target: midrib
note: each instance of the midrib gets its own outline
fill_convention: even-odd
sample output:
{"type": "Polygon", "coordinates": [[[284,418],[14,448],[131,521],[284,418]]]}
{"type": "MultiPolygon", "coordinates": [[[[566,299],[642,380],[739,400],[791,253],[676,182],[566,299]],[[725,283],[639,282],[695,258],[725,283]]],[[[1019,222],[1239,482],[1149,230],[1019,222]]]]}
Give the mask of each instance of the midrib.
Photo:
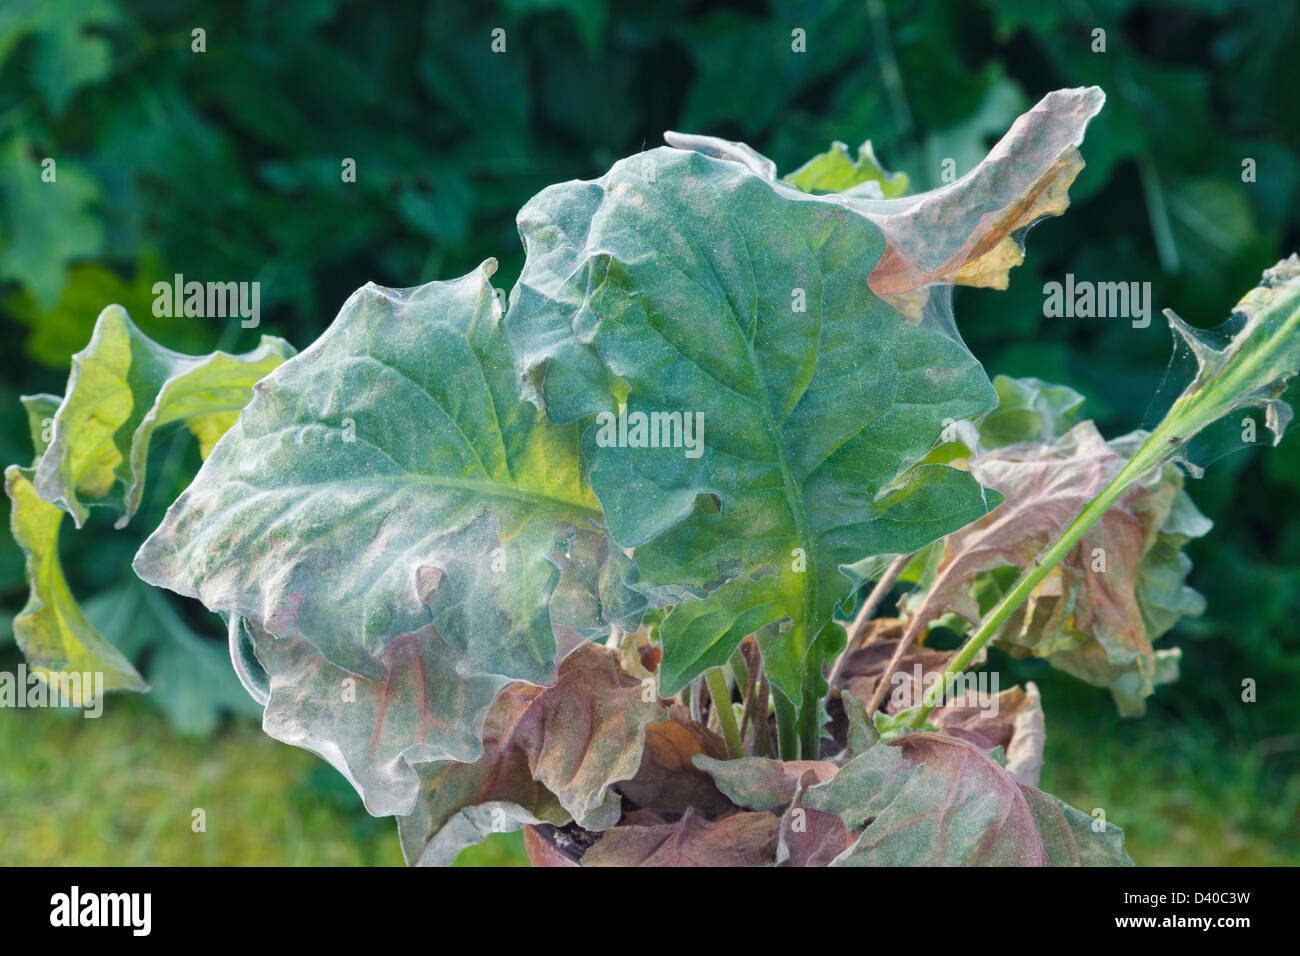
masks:
{"type": "Polygon", "coordinates": [[[806,582],[803,591],[803,621],[796,623],[792,630],[799,658],[802,662],[807,649],[805,626],[813,620],[817,594],[817,565],[803,501],[790,469],[783,440],[770,408],[765,377],[754,350],[753,342],[745,335],[748,358],[762,396],[761,405],[764,424],[777,454],[777,463],[787,504],[795,523],[796,534],[804,553],[806,582]]]}

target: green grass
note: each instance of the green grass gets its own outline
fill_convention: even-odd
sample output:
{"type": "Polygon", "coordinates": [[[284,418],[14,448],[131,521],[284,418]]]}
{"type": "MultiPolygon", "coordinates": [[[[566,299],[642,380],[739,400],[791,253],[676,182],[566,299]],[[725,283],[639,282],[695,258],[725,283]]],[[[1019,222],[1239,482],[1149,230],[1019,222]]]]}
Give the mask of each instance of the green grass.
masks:
{"type": "MultiPolygon", "coordinates": [[[[190,740],[177,736],[154,710],[138,698],[114,697],[99,720],[50,710],[0,710],[0,865],[403,865],[393,820],[370,818],[341,776],[314,755],[277,743],[248,721],[230,722],[214,740],[190,740]],[[194,809],[205,810],[206,832],[192,830],[194,809]]],[[[524,865],[522,840],[517,834],[492,840],[463,854],[459,865],[524,865]]]]}
{"type": "Polygon", "coordinates": [[[1041,787],[1090,814],[1098,807],[1106,811],[1107,819],[1125,830],[1128,853],[1139,866],[1184,865],[1202,866],[1295,865],[1300,861],[1300,779],[1278,780],[1257,750],[1227,748],[1211,728],[1171,727],[1159,720],[1123,720],[1113,715],[1109,700],[1099,699],[1090,733],[1077,714],[1058,714],[1055,720],[1046,695],[1048,743],[1041,787]]]}

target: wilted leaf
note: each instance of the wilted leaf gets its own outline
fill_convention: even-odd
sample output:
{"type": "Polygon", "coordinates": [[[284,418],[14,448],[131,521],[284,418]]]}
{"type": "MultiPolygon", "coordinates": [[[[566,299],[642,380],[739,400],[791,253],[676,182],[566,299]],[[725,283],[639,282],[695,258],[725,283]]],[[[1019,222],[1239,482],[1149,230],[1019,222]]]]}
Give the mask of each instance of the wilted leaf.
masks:
{"type": "Polygon", "coordinates": [[[253,385],[293,354],[293,349],[279,338],[264,335],[257,349],[236,357],[219,351],[205,356],[187,356],[157,344],[137,328],[120,306],[109,306],[101,312],[89,345],[74,356],[66,394],[54,417],[52,442],[37,466],[35,485],[42,498],[67,510],[80,528],[94,503],[110,507],[118,514],[117,527],[124,527],[134,513],[142,495],[149,444],[155,429],[182,421],[199,437],[204,456],[250,400],[253,385]]]}
{"type": "MultiPolygon", "coordinates": [[[[274,738],[319,754],[337,768],[359,792],[368,810],[375,815],[410,813],[419,785],[419,767],[445,756],[436,743],[443,735],[456,734],[468,737],[474,728],[446,728],[440,715],[455,712],[465,688],[454,683],[432,680],[444,643],[433,627],[394,639],[385,648],[386,674],[378,680],[358,675],[331,663],[310,642],[295,638],[274,638],[252,622],[244,622],[258,659],[269,678],[269,696],[263,717],[263,729],[274,738]]],[[[470,693],[484,694],[497,688],[494,681],[467,682],[470,693]]]]}
{"type": "MultiPolygon", "coordinates": [[[[1023,689],[1015,687],[1000,692],[988,683],[994,678],[968,671],[954,680],[941,705],[928,718],[934,730],[968,740],[987,752],[1003,748],[1006,769],[1020,782],[1036,785],[1043,760],[1045,727],[1038,688],[1031,682],[1023,689]]],[[[889,617],[871,620],[867,643],[848,653],[834,680],[846,715],[831,726],[831,738],[845,743],[856,756],[873,742],[860,734],[855,742],[850,733],[854,728],[851,711],[862,710],[857,723],[866,727],[865,703],[872,701],[903,632],[902,622],[889,617]]],[[[920,703],[929,687],[937,682],[955,652],[913,645],[899,659],[881,704],[886,714],[899,714],[920,703]]],[[[895,727],[881,714],[876,715],[879,726],[897,730],[906,726],[906,721],[895,727]]]]}
{"type": "Polygon", "coordinates": [[[608,413],[584,432],[583,451],[616,542],[635,551],[640,586],[677,605],[662,622],[662,693],[674,693],[702,670],[726,661],[744,636],[774,622],[786,622],[760,635],[771,683],[798,705],[801,673],[819,673],[817,640],[832,650],[843,634],[830,616],[854,585],[840,567],[871,554],[910,551],[987,511],[986,499],[969,474],[940,465],[917,465],[936,443],[946,421],[979,416],[992,405],[993,389],[966,348],[936,329],[906,323],[864,283],[884,248],[879,230],[844,206],[767,180],[740,163],[662,148],[619,162],[600,181],[554,185],[534,198],[518,216],[529,255],[506,320],[513,347],[553,419],[565,421],[594,412],[608,413]],[[612,418],[624,407],[628,422],[656,413],[655,423],[683,425],[662,447],[634,447],[612,418]]]}
{"type": "MultiPolygon", "coordinates": [[[[1036,787],[1041,772],[1045,742],[1045,724],[1039,691],[1032,681],[1022,687],[1013,687],[978,702],[951,703],[935,710],[928,718],[946,734],[968,740],[986,753],[1002,747],[1005,770],[1019,783],[1036,787]]],[[[959,685],[955,692],[961,694],[965,688],[959,685]]]]}
{"type": "MultiPolygon", "coordinates": [[[[873,699],[903,632],[903,621],[891,618],[878,618],[870,622],[868,641],[847,653],[836,677],[836,687],[865,704],[873,699]]],[[[886,710],[894,712],[919,701],[926,678],[940,673],[954,654],[950,651],[938,651],[928,647],[913,644],[900,660],[882,701],[886,710]]]]}
{"type": "MultiPolygon", "coordinates": [[[[1113,687],[1122,712],[1132,713],[1133,703],[1150,694],[1157,680],[1156,653],[1151,643],[1161,632],[1149,630],[1147,624],[1172,624],[1170,617],[1143,616],[1138,590],[1148,583],[1158,584],[1154,599],[1162,607],[1181,600],[1178,606],[1199,612],[1200,604],[1185,598],[1180,577],[1175,584],[1146,561],[1159,541],[1155,562],[1174,562],[1184,575],[1189,563],[1166,550],[1177,542],[1159,537],[1177,506],[1179,514],[1170,527],[1203,533],[1208,523],[1194,521],[1187,509],[1195,510],[1181,489],[1181,472],[1169,465],[1135,484],[1090,530],[998,632],[998,642],[1015,653],[1032,653],[1093,684],[1113,687]]],[[[993,513],[948,537],[942,544],[941,558],[931,579],[923,581],[923,597],[908,602],[909,626],[914,629],[950,610],[973,624],[981,617],[976,594],[981,575],[1003,566],[1026,569],[1125,465],[1133,438],[1106,443],[1091,422],[1083,422],[1052,443],[1008,445],[972,459],[971,471],[982,483],[1003,493],[1004,501],[993,513]]]]}
{"type": "Polygon", "coordinates": [[[571,818],[588,829],[603,830],[618,821],[621,803],[611,785],[634,775],[641,760],[647,725],[663,716],[665,710],[651,694],[651,702],[644,701],[645,674],[622,671],[614,653],[596,644],[586,644],[575,650],[560,666],[557,682],[548,688],[517,684],[505,689],[490,710],[484,726],[483,755],[475,762],[438,761],[420,768],[419,796],[412,812],[399,818],[399,832],[407,862],[438,866],[452,862],[459,851],[489,833],[517,829],[525,823],[566,823],[571,818]]]}
{"type": "Polygon", "coordinates": [[[40,459],[49,445],[52,435],[53,419],[62,400],[60,396],[44,393],[19,397],[27,417],[29,432],[34,450],[33,467],[40,459]]]}
{"type": "Polygon", "coordinates": [[[854,844],[858,834],[847,828],[838,813],[805,807],[797,801],[781,817],[777,855],[777,861],[795,867],[827,867],[854,844]]]}
{"type": "Polygon", "coordinates": [[[690,806],[710,815],[729,809],[731,804],[698,762],[712,758],[725,758],[727,754],[725,740],[691,719],[685,708],[678,705],[671,708],[667,719],[647,726],[642,761],[634,777],[619,783],[616,789],[637,807],[661,813],[683,814],[690,806]]]}
{"type": "Polygon", "coordinates": [[[1020,783],[976,744],[953,737],[919,731],[894,743],[875,745],[858,754],[826,782],[814,783],[809,778],[782,819],[780,859],[798,866],[845,865],[1026,865],[1131,864],[1122,848],[1122,831],[1110,824],[1099,834],[1091,833],[1091,819],[1062,802],[1020,783]]]}
{"type": "Polygon", "coordinates": [[[620,826],[607,830],[601,840],[591,847],[582,858],[583,866],[648,866],[665,867],[698,866],[752,867],[773,865],[775,861],[779,818],[773,814],[740,812],[711,821],[692,808],[676,823],[645,826],[620,826]]]}
{"type": "Polygon", "coordinates": [[[1024,230],[1042,218],[1061,214],[1068,205],[1068,188],[1084,165],[1078,151],[1088,122],[1099,112],[1106,98],[1098,87],[1053,91],[1020,117],[977,167],[953,183],[928,192],[893,200],[844,199],[878,225],[887,239],[887,249],[871,275],[871,287],[878,295],[889,296],[911,292],[936,282],[1004,289],[1007,285],[1009,270],[1023,262],[1022,242],[1024,230]]]}
{"type": "MultiPolygon", "coordinates": [[[[565,651],[628,612],[622,581],[628,563],[620,551],[608,547],[597,503],[579,476],[576,428],[553,425],[521,399],[499,324],[500,310],[489,282],[490,263],[460,280],[397,291],[368,286],[351,296],[333,325],[312,347],[261,382],[251,403],[135,558],[136,570],[145,580],[201,599],[210,609],[239,616],[290,646],[305,640],[328,662],[379,688],[398,682],[407,717],[420,712],[412,760],[477,760],[480,722],[498,691],[512,679],[549,684],[565,651]]],[[[412,800],[409,780],[393,799],[398,808],[412,800]]]]}
{"type": "Polygon", "coordinates": [[[559,844],[557,838],[562,838],[563,831],[553,826],[525,826],[524,831],[524,847],[531,865],[535,867],[562,868],[570,868],[582,866],[568,848],[559,844]]]}
{"type": "MultiPolygon", "coordinates": [[[[72,594],[59,563],[58,536],[65,510],[79,526],[90,511],[78,492],[118,510],[120,527],[128,521],[140,501],[150,439],[156,427],[184,421],[200,438],[204,454],[228,427],[251,395],[251,386],[293,351],[279,339],[264,337],[260,348],[241,357],[217,353],[201,357],[186,356],[159,346],[137,329],[120,307],[110,306],[101,313],[89,346],[74,357],[67,397],[41,395],[23,397],[37,457],[32,469],[9,468],[5,487],[13,502],[11,525],[14,537],[27,555],[28,602],[14,623],[15,636],[33,668],[49,671],[71,670],[104,672],[105,689],[146,690],[145,682],[123,654],[91,625],[72,594]]],[[[215,710],[185,709],[174,685],[193,679],[197,660],[211,664],[211,652],[179,622],[173,622],[177,640],[187,642],[183,651],[172,640],[154,656],[173,715],[187,714],[179,725],[194,731],[215,718],[215,710]]]]}

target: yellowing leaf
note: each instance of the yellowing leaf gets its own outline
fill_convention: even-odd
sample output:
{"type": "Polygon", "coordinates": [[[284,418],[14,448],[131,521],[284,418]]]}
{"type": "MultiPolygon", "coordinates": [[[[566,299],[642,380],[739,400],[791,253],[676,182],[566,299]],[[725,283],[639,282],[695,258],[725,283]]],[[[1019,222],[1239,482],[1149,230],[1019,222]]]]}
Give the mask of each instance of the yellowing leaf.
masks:
{"type": "Polygon", "coordinates": [[[14,637],[32,669],[48,675],[64,672],[102,673],[104,690],[147,690],[147,685],[131,663],[99,634],[86,619],[70,589],[58,556],[58,534],[65,512],[36,496],[31,481],[31,470],[10,466],[5,473],[5,489],[11,501],[11,532],[26,556],[26,571],[31,590],[27,603],[13,621],[14,637]]]}
{"type": "Polygon", "coordinates": [[[812,158],[798,169],[786,175],[785,180],[803,191],[816,194],[825,193],[845,193],[880,198],[896,198],[906,193],[909,181],[907,175],[900,172],[888,173],[876,157],[869,139],[859,147],[856,159],[850,156],[846,143],[834,142],[829,150],[812,158]]]}
{"type": "Polygon", "coordinates": [[[36,467],[35,486],[40,497],[69,511],[78,527],[87,519],[91,505],[104,505],[118,512],[117,527],[124,527],[138,507],[143,490],[150,440],[157,429],[176,422],[188,423],[208,451],[222,430],[229,427],[252,395],[252,386],[294,352],[282,339],[263,335],[259,348],[239,356],[218,352],[202,356],[185,355],[160,346],[139,330],[120,306],[109,306],[101,312],[89,345],[73,357],[67,392],[54,418],[52,441],[36,467]]]}

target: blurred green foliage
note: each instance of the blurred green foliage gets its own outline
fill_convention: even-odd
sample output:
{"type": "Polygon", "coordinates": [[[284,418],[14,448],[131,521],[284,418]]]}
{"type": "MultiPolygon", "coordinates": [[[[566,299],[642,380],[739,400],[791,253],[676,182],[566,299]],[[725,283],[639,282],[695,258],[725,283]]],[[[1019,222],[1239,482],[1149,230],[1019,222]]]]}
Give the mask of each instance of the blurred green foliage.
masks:
{"type": "MultiPolygon", "coordinates": [[[[665,128],[746,140],[788,172],[838,139],[855,146],[870,137],[885,168],[907,172],[915,191],[938,185],[946,159],[964,174],[1028,104],[1053,88],[1098,83],[1109,103],[1089,131],[1069,213],[1036,227],[1008,291],[958,290],[955,307],[961,332],[992,374],[1035,375],[1079,388],[1088,414],[1111,436],[1140,425],[1170,353],[1170,336],[1158,317],[1144,330],[1119,319],[1044,319],[1042,285],[1049,280],[1152,281],[1154,309],[1172,308],[1195,325],[1216,325],[1267,265],[1300,246],[1300,127],[1294,103],[1300,10],[1287,0],[834,0],[704,3],[675,0],[519,0],[375,4],[338,1],[9,0],[0,10],[0,324],[6,339],[0,383],[0,464],[30,460],[18,394],[63,390],[70,355],[85,344],[100,308],[119,301],[151,336],[176,349],[247,348],[266,330],[304,347],[322,331],[349,293],[369,280],[398,287],[463,274],[489,255],[502,261],[499,284],[509,286],[523,261],[513,214],[548,183],[600,175],[616,158],[658,144],[665,128]],[[263,328],[152,315],[152,285],[177,273],[202,280],[261,282],[263,328]],[[506,29],[506,53],[491,52],[492,29],[506,29]],[[791,52],[793,30],[805,31],[807,53],[791,52]],[[55,160],[56,182],[41,181],[44,159],[55,160]],[[205,30],[206,52],[192,51],[194,28],[205,30]],[[356,160],[356,182],[340,176],[346,158],[356,160]],[[1255,181],[1243,182],[1243,160],[1254,159],[1255,181]],[[1106,52],[1094,52],[1096,29],[1105,30],[1106,52]]],[[[1272,815],[1232,818],[1297,857],[1296,777],[1300,774],[1300,521],[1300,439],[1223,458],[1189,489],[1217,528],[1189,548],[1209,611],[1165,639],[1185,648],[1182,682],[1157,694],[1145,721],[1115,722],[1103,691],[1056,682],[1032,661],[1005,667],[1044,683],[1051,761],[1061,759],[1061,795],[1084,808],[1103,804],[1121,826],[1149,789],[1197,779],[1192,827],[1215,828],[1215,806],[1252,799],[1272,815]],[[1242,679],[1258,681],[1258,703],[1241,702],[1242,679]]],[[[188,637],[219,634],[216,620],[191,606],[159,610],[129,596],[129,555],[198,465],[192,446],[160,444],[155,495],[124,533],[96,521],[63,545],[70,580],[103,624],[142,658],[158,704],[181,731],[207,734],[223,712],[248,710],[219,678],[188,686],[177,676],[178,654],[212,662],[188,637]]],[[[0,542],[0,590],[6,622],[26,597],[17,547],[0,542]]],[[[1214,862],[1209,835],[1180,859],[1214,862]]],[[[219,760],[220,741],[194,759],[219,760]]],[[[304,786],[332,793],[316,774],[304,786]]]]}

